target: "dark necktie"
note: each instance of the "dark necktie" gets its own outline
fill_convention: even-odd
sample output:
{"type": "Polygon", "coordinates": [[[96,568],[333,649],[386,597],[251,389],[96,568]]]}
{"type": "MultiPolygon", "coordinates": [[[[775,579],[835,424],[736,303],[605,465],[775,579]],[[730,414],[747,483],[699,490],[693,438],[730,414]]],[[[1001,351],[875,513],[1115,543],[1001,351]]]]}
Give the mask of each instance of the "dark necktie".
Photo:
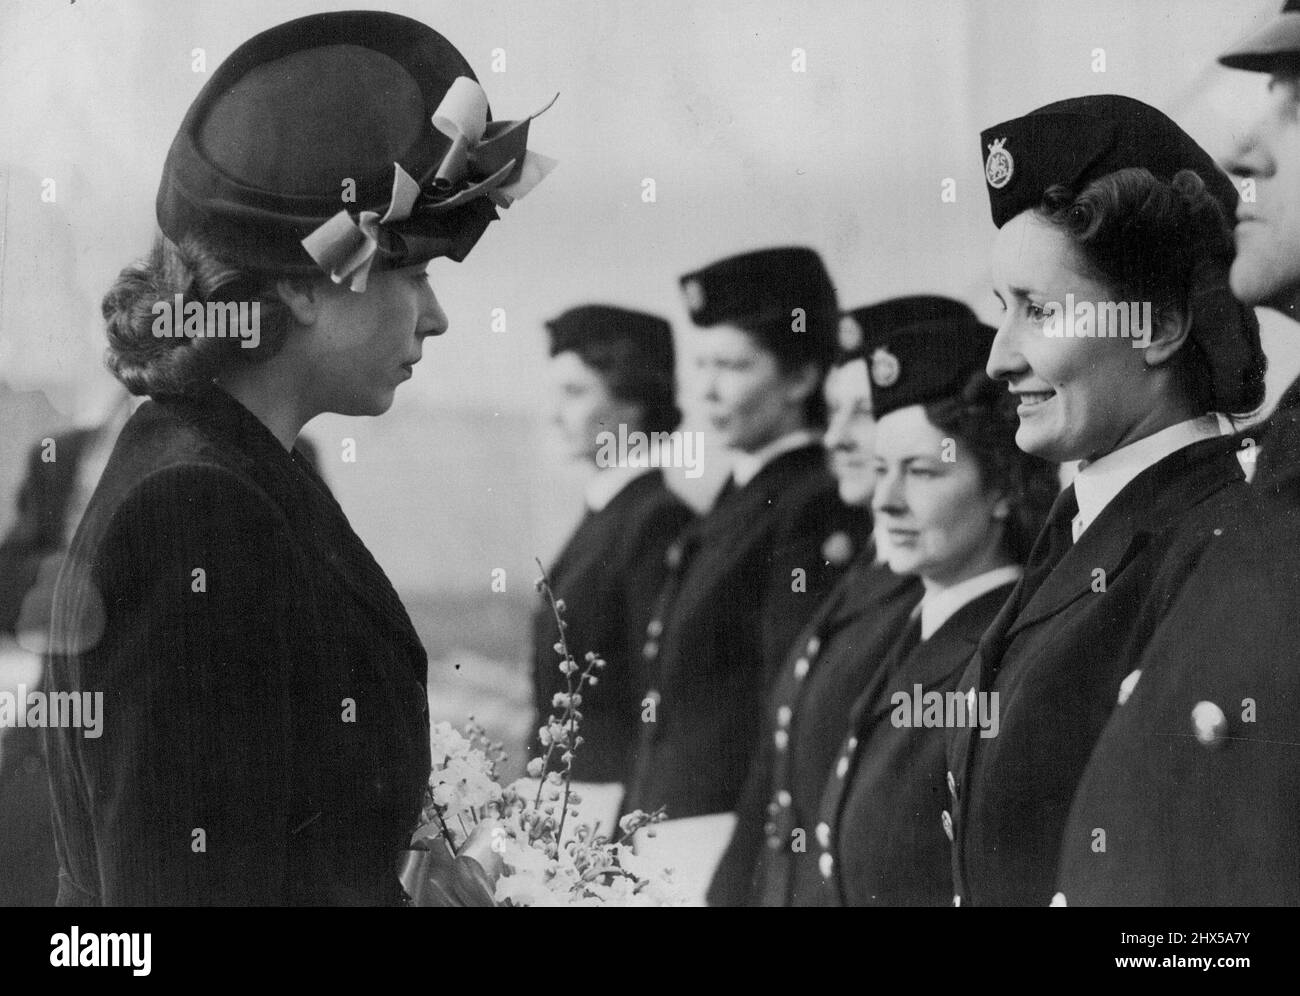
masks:
{"type": "Polygon", "coordinates": [[[1290,385],[1281,398],[1274,412],[1264,424],[1262,442],[1263,450],[1259,457],[1253,482],[1257,488],[1278,492],[1295,489],[1300,483],[1300,378],[1290,385]]]}
{"type": "Polygon", "coordinates": [[[738,489],[734,475],[729,475],[715,498],[714,508],[721,507],[738,489]]]}
{"type": "Polygon", "coordinates": [[[1070,485],[1059,494],[1053,505],[1043,530],[1030,553],[1021,583],[1018,587],[1015,616],[1019,616],[1034,594],[1056,567],[1073,544],[1073,520],[1078,513],[1078,507],[1074,486],[1070,485]]]}

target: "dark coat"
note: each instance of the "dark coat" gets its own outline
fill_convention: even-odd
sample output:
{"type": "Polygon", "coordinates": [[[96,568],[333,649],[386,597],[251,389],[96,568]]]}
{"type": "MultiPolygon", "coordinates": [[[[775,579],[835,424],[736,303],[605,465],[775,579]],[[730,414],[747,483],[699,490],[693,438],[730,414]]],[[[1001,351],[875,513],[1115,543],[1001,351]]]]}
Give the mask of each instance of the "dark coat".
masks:
{"type": "Polygon", "coordinates": [[[794,643],[773,684],[766,706],[761,741],[737,809],[736,829],[709,888],[710,905],[804,905],[800,891],[796,865],[811,863],[814,883],[819,883],[815,856],[792,848],[796,828],[810,833],[825,783],[847,731],[852,704],[867,685],[922,593],[920,583],[870,561],[871,548],[845,575],[794,643]]]}
{"type": "Polygon", "coordinates": [[[643,658],[656,683],[644,716],[635,780],[626,806],[650,811],[665,805],[670,819],[734,810],[756,748],[768,683],[794,640],[866,538],[859,534],[866,516],[842,504],[820,445],[809,445],[780,455],[688,529],[667,554],[671,570],[648,628],[643,658]]]}
{"type": "MultiPolygon", "coordinates": [[[[64,548],[68,507],[77,484],[83,451],[97,437],[98,429],[79,429],[54,437],[54,460],[42,460],[43,445],[31,449],[26,474],[17,495],[15,520],[0,544],[0,633],[16,636],[24,602],[30,594],[45,603],[34,609],[48,625],[48,589],[35,593],[42,562],[64,548]]],[[[50,811],[49,784],[41,732],[37,727],[0,730],[0,906],[52,906],[57,895],[58,869],[50,811]]],[[[35,620],[23,619],[24,627],[35,620]]]]}
{"type": "MultiPolygon", "coordinates": [[[[584,742],[575,755],[573,774],[578,781],[627,783],[640,730],[641,702],[649,684],[641,668],[640,652],[652,607],[666,576],[665,551],[694,516],[690,508],[665,485],[662,472],[656,469],[634,478],[600,511],[588,512],[548,572],[555,595],[566,602],[567,645],[581,665],[586,652],[595,651],[608,663],[598,674],[598,684],[583,695],[581,732],[584,742]]],[[[554,713],[553,696],[568,689],[554,646],[560,637],[550,604],[544,597],[533,618],[535,731],[554,713]]]]}
{"type": "Polygon", "coordinates": [[[913,623],[914,632],[901,634],[886,666],[876,670],[872,682],[853,706],[851,730],[825,783],[818,824],[810,835],[805,864],[810,880],[806,895],[811,904],[858,906],[949,906],[951,902],[949,791],[945,780],[946,729],[895,724],[895,694],[902,692],[912,701],[920,684],[922,697],[932,692],[942,696],[954,691],[985,630],[1005,603],[1013,585],[1006,584],[964,605],[924,642],[919,642],[919,623],[913,623]]]}
{"type": "Polygon", "coordinates": [[[291,457],[254,415],[214,388],[191,400],[170,399],[143,404],[127,423],[75,538],[56,589],[48,686],[58,691],[104,692],[104,730],[95,740],[74,729],[51,729],[47,735],[63,903],[117,905],[398,904],[397,859],[416,823],[430,764],[425,654],[399,599],[321,480],[296,453],[291,457]]]}
{"type": "Polygon", "coordinates": [[[1223,533],[1133,669],[1140,671],[1126,701],[1114,711],[1081,778],[1062,841],[1057,887],[1067,905],[1300,905],[1300,666],[1300,486],[1300,422],[1285,400],[1297,397],[1293,384],[1269,429],[1254,483],[1258,500],[1223,524],[1223,533]],[[1224,725],[1201,724],[1200,736],[1192,712],[1200,707],[1202,717],[1218,709],[1224,725]]]}
{"type": "MultiPolygon", "coordinates": [[[[1000,730],[994,739],[981,739],[977,732],[956,731],[949,741],[948,761],[955,780],[953,876],[960,903],[983,905],[1046,905],[1053,895],[1057,856],[1072,796],[1094,745],[1114,707],[1121,681],[1136,667],[1141,652],[1177,594],[1222,529],[1250,498],[1231,438],[1204,441],[1179,450],[1139,474],[1109,504],[1016,613],[1025,578],[985,636],[959,687],[999,694],[1000,730]],[[1104,592],[1099,590],[1097,569],[1104,571],[1104,592]]],[[[1029,579],[1043,540],[1030,555],[1029,579]]]]}

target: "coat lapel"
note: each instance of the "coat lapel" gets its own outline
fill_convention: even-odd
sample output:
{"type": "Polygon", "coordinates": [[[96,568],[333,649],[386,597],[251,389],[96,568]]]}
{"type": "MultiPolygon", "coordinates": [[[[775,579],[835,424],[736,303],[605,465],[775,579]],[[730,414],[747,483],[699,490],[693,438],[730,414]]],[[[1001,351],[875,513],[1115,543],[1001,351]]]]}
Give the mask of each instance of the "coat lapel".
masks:
{"type": "Polygon", "coordinates": [[[185,419],[220,451],[224,460],[249,477],[271,497],[281,509],[291,531],[298,537],[304,550],[318,557],[363,604],[370,607],[422,652],[422,646],[405,609],[387,577],[355,532],[323,479],[296,449],[291,455],[253,414],[223,391],[214,387],[193,397],[157,399],[185,419]]]}

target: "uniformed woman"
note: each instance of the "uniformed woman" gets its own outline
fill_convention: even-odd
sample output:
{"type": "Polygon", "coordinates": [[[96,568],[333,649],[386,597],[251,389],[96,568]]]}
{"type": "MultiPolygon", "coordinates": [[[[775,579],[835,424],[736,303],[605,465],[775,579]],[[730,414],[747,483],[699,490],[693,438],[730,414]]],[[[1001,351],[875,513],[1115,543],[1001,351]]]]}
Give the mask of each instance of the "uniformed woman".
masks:
{"type": "Polygon", "coordinates": [[[469,65],[447,40],[417,21],[383,12],[317,14],[270,29],[241,46],[215,71],[192,105],[169,152],[156,205],[161,234],[148,258],[124,270],[104,300],[111,370],[133,393],[151,396],[127,422],[83,519],[57,586],[52,627],[51,691],[103,693],[103,735],[86,739],[78,729],[50,730],[49,748],[62,903],[77,905],[399,905],[398,861],[417,823],[430,766],[425,652],[397,595],[322,480],[293,446],[302,426],[318,414],[381,415],[420,358],[424,339],[448,328],[424,269],[433,257],[465,258],[501,205],[527,188],[536,162],[525,153],[526,128],[482,130],[488,107],[469,65]]]}
{"type": "MultiPolygon", "coordinates": [[[[605,305],[586,305],[569,310],[546,324],[550,337],[550,370],[556,423],[572,456],[597,468],[586,489],[586,514],[548,571],[553,593],[566,602],[567,643],[576,655],[595,650],[608,662],[596,687],[583,697],[582,746],[576,753],[572,776],[582,782],[608,784],[618,794],[630,779],[631,758],[640,733],[641,701],[647,688],[641,668],[640,652],[651,610],[666,575],[665,551],[693,516],[689,507],[666,486],[661,464],[673,452],[666,446],[653,456],[648,443],[662,442],[677,428],[682,414],[676,404],[674,349],[670,324],[654,315],[605,305]],[[617,463],[618,438],[648,441],[640,456],[617,463]]],[[[534,615],[535,730],[557,712],[553,699],[568,688],[554,646],[560,636],[549,600],[542,602],[534,615]]],[[[581,794],[594,800],[594,787],[581,794]]]]}
{"type": "MultiPolygon", "coordinates": [[[[792,831],[814,818],[825,781],[847,729],[850,705],[865,686],[889,641],[922,594],[916,579],[897,575],[876,561],[874,544],[864,544],[860,555],[789,649],[766,704],[758,752],[737,808],[735,831],[711,883],[708,898],[712,905],[802,905],[808,900],[806,874],[797,874],[799,862],[812,862],[812,884],[819,886],[815,855],[809,858],[792,831]]],[[[873,449],[876,427],[872,407],[871,362],[883,383],[894,384],[893,359],[883,343],[896,329],[924,321],[947,322],[953,328],[974,326],[974,316],[965,305],[945,297],[915,296],[894,299],[846,313],[840,325],[840,349],[824,386],[829,422],[824,439],[841,498],[867,520],[875,478],[873,449]]]]}
{"type": "Polygon", "coordinates": [[[873,502],[877,537],[886,563],[900,575],[919,578],[924,593],[917,608],[871,649],[880,657],[865,668],[872,676],[852,707],[847,733],[827,774],[817,813],[798,826],[807,856],[800,858],[803,902],[858,906],[948,905],[952,893],[948,858],[951,830],[944,760],[947,727],[958,722],[996,733],[996,718],[967,704],[954,690],[978,641],[1007,598],[1059,488],[1057,466],[1017,449],[1015,401],[982,370],[994,330],[972,320],[931,323],[899,329],[882,347],[895,357],[893,384],[877,387],[878,436],[874,464],[878,478],[873,502]]]}
{"type": "MultiPolygon", "coordinates": [[[[1194,581],[1186,586],[1127,683],[1122,705],[1115,710],[1080,781],[1062,843],[1055,903],[1063,905],[1300,906],[1300,709],[1300,670],[1295,667],[1296,646],[1300,646],[1300,489],[1300,382],[1292,382],[1269,420],[1252,485],[1261,500],[1254,514],[1220,537],[1194,581]]],[[[1277,18],[1219,60],[1229,67],[1267,74],[1266,101],[1257,119],[1242,127],[1227,166],[1254,194],[1239,212],[1231,284],[1239,300],[1294,315],[1300,295],[1300,101],[1300,5],[1290,0],[1277,18]]],[[[1260,440],[1260,427],[1251,427],[1245,438],[1260,440]]]]}
{"type": "MultiPolygon", "coordinates": [[[[719,438],[735,452],[733,473],[712,510],[690,528],[669,552],[671,571],[647,630],[644,656],[654,684],[643,711],[643,732],[629,807],[649,811],[664,806],[670,819],[733,812],[756,747],[768,682],[792,642],[853,557],[860,518],[841,501],[820,440],[825,408],[820,385],[835,350],[839,314],[831,281],[815,251],[799,247],[761,250],[725,259],[682,278],[683,292],[696,326],[697,363],[705,412],[719,438]]],[[[719,854],[729,832],[718,822],[715,845],[719,854]]]]}
{"type": "Polygon", "coordinates": [[[983,640],[960,686],[1001,715],[996,738],[974,730],[953,729],[948,754],[954,797],[956,903],[1040,905],[1050,902],[1065,819],[1081,772],[1151,633],[1218,533],[1231,525],[1248,493],[1231,437],[1220,436],[1218,414],[1243,415],[1262,402],[1264,362],[1253,312],[1233,300],[1226,283],[1233,250],[1229,223],[1238,199],[1232,183],[1179,127],[1156,109],[1122,96],[1091,96],[1056,103],[984,131],[981,140],[996,236],[992,260],[995,291],[1005,310],[987,367],[1018,399],[1020,448],[1053,460],[1083,462],[1073,484],[1059,498],[1016,591],[983,640]]]}

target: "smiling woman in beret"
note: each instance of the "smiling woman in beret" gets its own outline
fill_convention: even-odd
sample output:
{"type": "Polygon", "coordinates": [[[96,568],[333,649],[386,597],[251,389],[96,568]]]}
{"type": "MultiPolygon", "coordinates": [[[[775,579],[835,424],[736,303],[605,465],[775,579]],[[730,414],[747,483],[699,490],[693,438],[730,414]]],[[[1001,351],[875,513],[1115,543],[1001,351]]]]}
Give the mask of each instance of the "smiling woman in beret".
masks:
{"type": "Polygon", "coordinates": [[[447,40],[420,22],[385,13],[351,12],[309,16],[260,33],[225,59],[193,102],[169,151],[156,203],[161,234],[148,257],[125,270],[104,299],[111,369],[134,393],[150,396],[125,427],[77,532],[57,587],[52,628],[51,691],[103,691],[103,737],[85,740],[76,730],[51,730],[48,738],[62,903],[76,905],[346,905],[403,903],[396,868],[417,821],[430,765],[425,653],[399,598],[324,483],[293,445],[303,425],[319,414],[380,415],[421,357],[423,340],[449,327],[424,271],[434,257],[464,258],[497,213],[538,179],[546,165],[525,150],[527,123],[494,123],[470,66],[447,40]]]}
{"type": "Polygon", "coordinates": [[[1166,115],[1126,96],[1091,96],[1058,102],[984,131],[980,139],[994,223],[993,284],[1004,311],[986,368],[1019,400],[1018,446],[1054,461],[1082,461],[1073,484],[1062,493],[1011,600],[981,642],[960,686],[983,700],[997,694],[1001,720],[996,738],[965,729],[952,730],[948,754],[953,801],[956,903],[1046,905],[1051,899],[1062,834],[1074,789],[1104,723],[1141,677],[1135,669],[1143,648],[1178,590],[1194,575],[1215,536],[1232,527],[1249,495],[1231,437],[1221,435],[1219,417],[1250,414],[1263,401],[1264,362],[1254,313],[1234,300],[1228,287],[1236,190],[1207,154],[1166,115]]]}

